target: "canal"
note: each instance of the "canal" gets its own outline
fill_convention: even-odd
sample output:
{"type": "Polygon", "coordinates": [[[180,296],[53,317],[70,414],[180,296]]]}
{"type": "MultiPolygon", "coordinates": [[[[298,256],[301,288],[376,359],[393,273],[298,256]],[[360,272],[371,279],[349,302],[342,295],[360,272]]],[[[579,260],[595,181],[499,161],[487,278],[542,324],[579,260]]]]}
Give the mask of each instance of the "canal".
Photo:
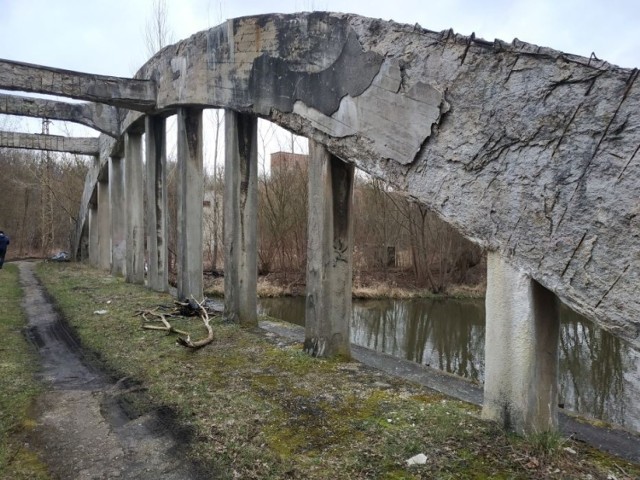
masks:
{"type": "MultiPolygon", "coordinates": [[[[461,376],[479,384],[484,382],[485,322],[484,300],[431,298],[403,300],[354,300],[351,324],[351,341],[357,345],[443,370],[461,376]]],[[[561,310],[561,324],[559,370],[559,405],[568,410],[640,432],[640,353],[583,317],[563,306],[561,310]]],[[[260,313],[292,323],[304,325],[304,296],[261,299],[259,305],[260,313]]]]}

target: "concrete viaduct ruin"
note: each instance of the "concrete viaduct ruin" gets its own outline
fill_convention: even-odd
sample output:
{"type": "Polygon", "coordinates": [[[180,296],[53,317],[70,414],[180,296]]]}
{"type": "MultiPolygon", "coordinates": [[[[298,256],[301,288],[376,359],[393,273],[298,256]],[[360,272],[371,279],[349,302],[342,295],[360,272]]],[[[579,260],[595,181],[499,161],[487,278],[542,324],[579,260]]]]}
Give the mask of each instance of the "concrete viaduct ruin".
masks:
{"type": "Polygon", "coordinates": [[[74,250],[95,264],[138,284],[145,282],[144,257],[148,258],[147,286],[167,291],[167,203],[165,118],[177,113],[178,145],[178,296],[202,297],[203,108],[225,108],[225,316],[244,325],[256,325],[256,258],[257,118],[264,118],[310,139],[309,235],[305,350],[316,356],[349,355],[349,322],[351,302],[352,192],[355,165],[428,206],[488,252],[485,416],[523,433],[556,428],[556,373],[558,353],[558,298],[636,347],[640,347],[640,93],[637,70],[622,69],[594,57],[585,58],[517,41],[486,40],[352,15],[315,12],[292,15],[267,15],[234,19],[161,50],[131,78],[115,78],[0,60],[0,89],[49,94],[87,101],[79,104],[0,94],[0,113],[68,120],[93,127],[103,133],[97,140],[0,132],[0,146],[73,152],[95,157],[87,178],[74,250]]]}

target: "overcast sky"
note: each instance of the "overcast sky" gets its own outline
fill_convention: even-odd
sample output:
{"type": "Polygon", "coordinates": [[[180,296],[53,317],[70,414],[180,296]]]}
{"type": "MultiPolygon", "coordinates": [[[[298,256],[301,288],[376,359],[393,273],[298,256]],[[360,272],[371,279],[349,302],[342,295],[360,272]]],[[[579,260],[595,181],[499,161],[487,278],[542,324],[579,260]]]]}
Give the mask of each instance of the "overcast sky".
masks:
{"type": "MultiPolygon", "coordinates": [[[[170,25],[175,42],[196,32],[219,24],[227,18],[273,12],[289,13],[308,10],[341,11],[412,24],[418,23],[423,27],[433,30],[453,28],[455,32],[468,35],[475,31],[476,36],[492,41],[495,37],[509,42],[514,38],[571,53],[589,56],[593,51],[599,58],[624,67],[640,67],[640,0],[343,0],[167,0],[170,25]]],[[[153,0],[0,0],[0,58],[15,60],[93,73],[130,77],[146,60],[144,36],[145,23],[151,14],[153,0]]]]}

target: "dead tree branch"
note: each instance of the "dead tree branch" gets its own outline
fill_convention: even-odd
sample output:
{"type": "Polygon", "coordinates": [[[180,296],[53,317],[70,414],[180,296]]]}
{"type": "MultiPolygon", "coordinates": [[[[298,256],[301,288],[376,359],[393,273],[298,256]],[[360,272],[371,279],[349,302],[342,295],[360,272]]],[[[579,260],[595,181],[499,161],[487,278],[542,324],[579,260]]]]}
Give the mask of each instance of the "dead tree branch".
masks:
{"type": "Polygon", "coordinates": [[[177,343],[185,347],[195,349],[200,348],[212,342],[214,338],[213,330],[210,324],[210,317],[204,305],[204,300],[201,302],[197,302],[192,296],[192,301],[188,302],[190,307],[193,307],[193,301],[197,305],[199,314],[202,319],[208,334],[206,338],[193,342],[188,334],[186,338],[178,337],[177,343]]]}
{"type": "Polygon", "coordinates": [[[163,324],[162,326],[158,325],[153,325],[149,323],[141,325],[143,329],[156,330],[162,330],[167,332],[167,334],[176,333],[176,334],[189,336],[189,333],[175,328],[170,324],[166,318],[166,315],[159,313],[154,310],[147,311],[140,311],[136,313],[139,315],[147,322],[152,322],[155,320],[147,318],[147,315],[156,317],[155,321],[159,321],[163,324]]]}
{"type": "MultiPolygon", "coordinates": [[[[212,342],[214,338],[213,330],[210,324],[209,312],[205,306],[205,300],[199,302],[193,298],[185,302],[174,302],[174,308],[166,313],[161,313],[157,309],[149,310],[141,310],[136,312],[136,316],[141,316],[146,323],[142,324],[142,328],[150,330],[160,330],[165,331],[169,334],[174,333],[180,335],[176,343],[187,348],[196,349],[200,348],[212,342]],[[198,316],[202,319],[207,331],[207,336],[200,340],[192,341],[189,332],[174,328],[167,319],[174,316],[198,316]],[[153,323],[161,323],[161,325],[153,323]]],[[[166,307],[160,307],[166,309],[166,307]]]]}

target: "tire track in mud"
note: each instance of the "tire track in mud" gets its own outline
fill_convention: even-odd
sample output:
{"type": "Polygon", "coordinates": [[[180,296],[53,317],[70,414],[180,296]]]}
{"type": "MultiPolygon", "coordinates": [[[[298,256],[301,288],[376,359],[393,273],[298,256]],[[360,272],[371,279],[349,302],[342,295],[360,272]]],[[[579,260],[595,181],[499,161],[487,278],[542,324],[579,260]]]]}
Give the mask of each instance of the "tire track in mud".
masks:
{"type": "Polygon", "coordinates": [[[55,476],[61,479],[98,480],[115,478],[149,480],[186,480],[204,478],[194,467],[180,456],[180,441],[172,432],[172,428],[156,411],[137,416],[128,411],[122,395],[133,390],[126,379],[113,383],[97,369],[91,366],[83,356],[82,349],[47,297],[34,272],[34,263],[18,262],[21,284],[24,292],[23,307],[28,318],[27,337],[39,352],[41,361],[40,378],[48,389],[37,401],[34,414],[37,425],[28,439],[55,476]]]}

